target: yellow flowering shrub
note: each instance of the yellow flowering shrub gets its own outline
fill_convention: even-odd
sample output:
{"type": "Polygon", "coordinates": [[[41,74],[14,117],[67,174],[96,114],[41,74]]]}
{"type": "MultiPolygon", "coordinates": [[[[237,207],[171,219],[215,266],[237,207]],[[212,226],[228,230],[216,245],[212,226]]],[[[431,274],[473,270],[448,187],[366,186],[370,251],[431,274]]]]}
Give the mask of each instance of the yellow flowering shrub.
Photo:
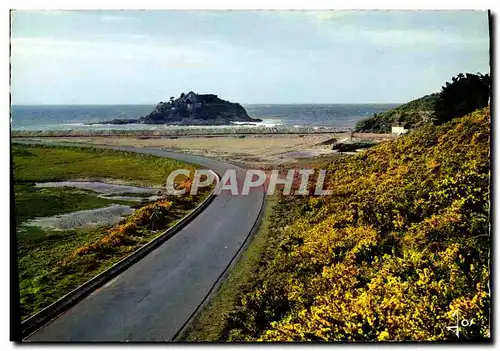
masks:
{"type": "Polygon", "coordinates": [[[458,330],[461,339],[480,339],[490,337],[489,324],[490,295],[489,288],[489,188],[490,167],[489,158],[490,110],[486,108],[437,127],[429,126],[351,157],[333,159],[328,168],[327,187],[333,190],[333,196],[302,198],[281,197],[280,204],[292,218],[286,223],[275,223],[274,238],[262,260],[262,264],[253,283],[242,292],[240,304],[229,314],[225,337],[229,340],[293,341],[313,340],[330,341],[452,340],[458,337],[446,327],[456,325],[456,313],[471,324],[458,330]]]}
{"type": "Polygon", "coordinates": [[[157,223],[157,228],[166,223],[165,216],[172,205],[172,201],[160,200],[145,205],[140,208],[116,225],[110,228],[104,236],[100,240],[82,246],[75,249],[71,255],[65,260],[71,263],[71,259],[76,256],[81,256],[93,253],[100,253],[105,254],[112,248],[128,244],[135,237],[141,237],[144,230],[150,228],[154,220],[152,216],[154,211],[158,211],[162,216],[158,216],[157,223]]]}

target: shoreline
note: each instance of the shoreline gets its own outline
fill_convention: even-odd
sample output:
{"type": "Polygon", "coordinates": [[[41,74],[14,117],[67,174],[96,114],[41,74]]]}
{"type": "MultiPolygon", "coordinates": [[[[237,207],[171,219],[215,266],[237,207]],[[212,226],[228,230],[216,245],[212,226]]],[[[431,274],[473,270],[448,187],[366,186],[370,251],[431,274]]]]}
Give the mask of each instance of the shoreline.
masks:
{"type": "Polygon", "coordinates": [[[29,135],[12,136],[12,140],[31,140],[39,142],[48,142],[77,143],[116,146],[127,146],[162,149],[188,153],[223,160],[228,160],[253,167],[266,167],[275,165],[295,163],[305,159],[326,157],[350,153],[344,152],[337,152],[333,145],[338,143],[342,144],[363,143],[375,143],[395,139],[392,134],[354,133],[351,138],[351,132],[338,132],[318,130],[312,133],[307,133],[275,131],[270,133],[243,133],[240,129],[237,133],[215,134],[167,135],[132,133],[110,135],[81,133],[72,134],[40,133],[29,133],[29,135]]]}
{"type": "MultiPolygon", "coordinates": [[[[138,129],[131,130],[123,129],[107,129],[85,130],[65,129],[67,130],[11,130],[11,137],[113,137],[117,136],[146,137],[204,137],[211,136],[216,137],[248,135],[260,136],[289,135],[310,135],[333,134],[343,134],[348,135],[351,131],[347,128],[325,127],[256,127],[210,128],[209,127],[203,128],[196,128],[155,129],[144,130],[138,129]]],[[[361,133],[353,133],[358,137],[362,137],[391,138],[391,134],[361,133]]]]}
{"type": "Polygon", "coordinates": [[[70,129],[66,130],[40,130],[28,131],[12,130],[11,137],[36,137],[40,136],[61,137],[82,136],[80,137],[91,136],[111,137],[114,136],[159,136],[209,136],[252,135],[270,135],[283,134],[287,135],[302,134],[342,133],[348,132],[347,130],[335,128],[313,128],[309,127],[301,128],[277,128],[273,127],[259,128],[244,128],[239,127],[235,128],[188,128],[137,130],[118,129],[102,130],[74,130],[70,129]]]}

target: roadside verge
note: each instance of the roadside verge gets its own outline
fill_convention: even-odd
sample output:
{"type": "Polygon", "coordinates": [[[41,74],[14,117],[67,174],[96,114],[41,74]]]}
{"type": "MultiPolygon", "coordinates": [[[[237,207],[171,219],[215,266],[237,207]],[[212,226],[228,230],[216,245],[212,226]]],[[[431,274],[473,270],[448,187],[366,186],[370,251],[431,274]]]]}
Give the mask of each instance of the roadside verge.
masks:
{"type": "MultiPolygon", "coordinates": [[[[188,214],[181,219],[173,226],[159,236],[135,251],[92,279],[81,285],[58,300],[22,322],[21,325],[21,331],[23,338],[28,336],[61,314],[94,291],[138,261],[157,247],[177,233],[209,205],[214,198],[216,188],[214,188],[204,201],[188,214]]],[[[212,171],[218,183],[220,180],[219,175],[212,171]]]]}

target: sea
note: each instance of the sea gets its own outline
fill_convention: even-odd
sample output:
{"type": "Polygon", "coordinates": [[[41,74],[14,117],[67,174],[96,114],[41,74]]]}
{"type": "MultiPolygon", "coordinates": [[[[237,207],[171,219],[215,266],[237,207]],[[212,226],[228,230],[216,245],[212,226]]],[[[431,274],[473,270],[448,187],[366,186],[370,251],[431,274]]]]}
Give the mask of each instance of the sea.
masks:
{"type": "MultiPolygon", "coordinates": [[[[30,105],[12,105],[11,110],[11,129],[19,131],[74,130],[86,131],[111,129],[116,130],[148,130],[178,128],[177,126],[136,124],[118,125],[103,124],[95,125],[89,125],[89,123],[108,121],[115,119],[134,119],[147,115],[154,109],[156,105],[42,105],[38,106],[30,105]]],[[[243,105],[249,115],[255,118],[259,118],[264,121],[254,126],[269,127],[283,126],[288,127],[327,127],[343,129],[353,128],[357,121],[398,106],[397,104],[259,104],[243,105]]],[[[215,127],[211,126],[207,128],[227,128],[227,126],[215,127]]],[[[192,128],[201,128],[199,125],[192,128]]]]}

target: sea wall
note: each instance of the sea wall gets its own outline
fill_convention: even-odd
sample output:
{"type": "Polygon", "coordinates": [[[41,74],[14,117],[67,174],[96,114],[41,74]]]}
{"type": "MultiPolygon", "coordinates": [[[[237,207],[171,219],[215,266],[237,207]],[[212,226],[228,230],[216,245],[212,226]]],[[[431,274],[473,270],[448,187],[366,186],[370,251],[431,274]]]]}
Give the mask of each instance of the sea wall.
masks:
{"type": "Polygon", "coordinates": [[[160,129],[140,130],[108,129],[100,129],[96,130],[88,129],[84,130],[80,129],[76,130],[56,130],[34,131],[25,131],[15,130],[11,133],[13,137],[60,137],[83,136],[175,136],[218,135],[256,134],[305,134],[328,133],[338,133],[348,131],[344,128],[324,127],[288,127],[284,126],[274,127],[245,127],[239,126],[237,127],[212,128],[208,127],[199,128],[188,127],[184,128],[180,127],[160,129]]]}

